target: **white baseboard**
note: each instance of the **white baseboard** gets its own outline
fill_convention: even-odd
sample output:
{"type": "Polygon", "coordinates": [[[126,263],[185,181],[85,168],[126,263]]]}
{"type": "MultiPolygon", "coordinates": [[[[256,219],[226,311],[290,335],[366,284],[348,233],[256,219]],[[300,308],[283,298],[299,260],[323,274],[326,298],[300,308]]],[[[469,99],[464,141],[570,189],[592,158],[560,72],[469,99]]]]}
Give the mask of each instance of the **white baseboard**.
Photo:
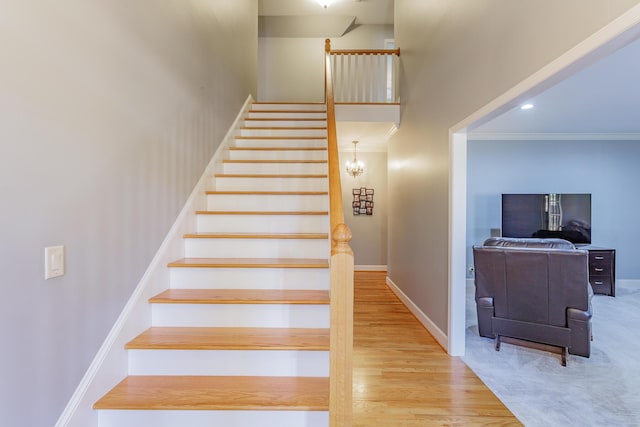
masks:
{"type": "Polygon", "coordinates": [[[355,271],[387,271],[387,265],[355,265],[354,268],[355,271]]]}
{"type": "Polygon", "coordinates": [[[169,273],[167,263],[183,256],[184,252],[183,234],[195,230],[195,211],[203,207],[204,192],[207,187],[209,178],[215,171],[216,163],[221,160],[224,150],[233,139],[234,133],[240,126],[241,121],[253,102],[250,94],[244,105],[221,143],[154,257],[102,345],[58,420],[55,427],[95,427],[98,423],[97,413],[92,409],[93,403],[127,375],[128,367],[127,355],[124,344],[151,325],[151,310],[147,299],[167,288],[169,284],[169,273]]]}
{"type": "Polygon", "coordinates": [[[448,349],[448,337],[400,288],[387,276],[386,283],[390,288],[398,297],[403,303],[414,315],[418,320],[429,332],[443,348],[444,350],[448,349]]]}
{"type": "Polygon", "coordinates": [[[616,286],[619,287],[626,287],[631,288],[636,287],[640,287],[640,279],[616,279],[616,286]]]}

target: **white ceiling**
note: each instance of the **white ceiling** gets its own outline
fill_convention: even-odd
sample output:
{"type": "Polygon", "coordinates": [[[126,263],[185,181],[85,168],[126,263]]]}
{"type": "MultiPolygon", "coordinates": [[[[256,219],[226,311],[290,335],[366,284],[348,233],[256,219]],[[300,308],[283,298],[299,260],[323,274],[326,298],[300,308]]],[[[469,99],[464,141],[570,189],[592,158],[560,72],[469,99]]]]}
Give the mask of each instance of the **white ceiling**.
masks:
{"type": "Polygon", "coordinates": [[[332,4],[328,8],[324,9],[320,6],[316,0],[259,0],[258,4],[260,16],[307,16],[311,15],[322,16],[343,16],[355,17],[357,24],[394,24],[394,0],[332,0],[332,4]]]}
{"type": "Polygon", "coordinates": [[[393,123],[385,122],[336,122],[336,128],[338,140],[339,151],[353,151],[353,146],[352,141],[356,140],[359,141],[358,146],[358,151],[369,152],[387,152],[387,147],[388,139],[397,129],[393,123]]]}
{"type": "Polygon", "coordinates": [[[529,100],[535,107],[529,110],[513,109],[489,122],[470,131],[469,139],[536,139],[540,138],[555,139],[562,139],[563,136],[579,135],[581,139],[593,139],[613,137],[619,139],[640,139],[640,40],[636,40],[529,100]]]}

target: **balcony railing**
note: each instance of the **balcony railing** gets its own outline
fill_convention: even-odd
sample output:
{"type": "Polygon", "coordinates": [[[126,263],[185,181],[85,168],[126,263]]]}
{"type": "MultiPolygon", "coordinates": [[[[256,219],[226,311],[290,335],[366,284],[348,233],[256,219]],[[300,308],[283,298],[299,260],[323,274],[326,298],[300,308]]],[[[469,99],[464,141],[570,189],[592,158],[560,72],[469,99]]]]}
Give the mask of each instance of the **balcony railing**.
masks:
{"type": "Polygon", "coordinates": [[[326,51],[330,57],[334,86],[334,98],[336,103],[383,104],[399,103],[399,90],[398,74],[400,49],[366,50],[331,50],[329,38],[326,42],[326,51]]]}

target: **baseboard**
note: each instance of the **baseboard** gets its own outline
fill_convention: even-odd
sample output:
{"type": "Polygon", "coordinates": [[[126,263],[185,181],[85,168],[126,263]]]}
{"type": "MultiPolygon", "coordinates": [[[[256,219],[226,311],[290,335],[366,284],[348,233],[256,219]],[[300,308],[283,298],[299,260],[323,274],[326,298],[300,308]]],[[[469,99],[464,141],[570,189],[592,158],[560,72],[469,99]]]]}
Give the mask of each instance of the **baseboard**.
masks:
{"type": "Polygon", "coordinates": [[[444,350],[448,349],[448,337],[400,288],[387,276],[386,283],[390,288],[398,297],[401,301],[414,315],[417,319],[429,332],[443,348],[444,350]]]}
{"type": "Polygon", "coordinates": [[[355,271],[387,271],[387,265],[355,265],[354,268],[355,271]]]}
{"type": "Polygon", "coordinates": [[[640,287],[640,279],[616,279],[616,287],[627,287],[629,288],[640,287]]]}
{"type": "Polygon", "coordinates": [[[92,410],[93,403],[127,375],[128,365],[125,343],[150,326],[151,314],[148,298],[167,288],[169,283],[169,275],[167,263],[183,256],[184,252],[183,234],[195,230],[195,211],[202,207],[204,193],[209,182],[209,178],[214,172],[216,165],[222,158],[222,153],[233,139],[234,132],[240,127],[240,123],[253,100],[250,94],[237,117],[219,146],[174,223],[102,345],[55,425],[57,427],[83,427],[98,426],[97,414],[92,410]]]}

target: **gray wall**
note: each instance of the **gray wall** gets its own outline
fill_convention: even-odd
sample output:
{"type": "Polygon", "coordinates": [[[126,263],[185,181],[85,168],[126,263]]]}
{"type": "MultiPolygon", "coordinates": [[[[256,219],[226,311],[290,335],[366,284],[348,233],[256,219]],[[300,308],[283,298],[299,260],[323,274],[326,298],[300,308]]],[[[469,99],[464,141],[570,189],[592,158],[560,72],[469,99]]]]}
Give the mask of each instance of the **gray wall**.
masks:
{"type": "Polygon", "coordinates": [[[640,279],[640,265],[637,261],[637,243],[640,239],[640,229],[637,225],[637,218],[640,211],[640,193],[637,188],[640,181],[640,169],[637,164],[640,159],[640,141],[470,141],[468,146],[467,241],[467,266],[473,263],[471,245],[482,243],[490,234],[491,228],[500,228],[501,218],[501,193],[592,193],[592,241],[594,245],[616,248],[616,267],[617,279],[640,279]]]}
{"type": "Polygon", "coordinates": [[[389,148],[389,277],[442,331],[447,332],[448,306],[449,146],[448,129],[587,37],[636,4],[636,0],[548,0],[526,1],[500,0],[395,0],[395,42],[401,48],[400,71],[402,113],[400,129],[392,139],[389,148]]]}
{"type": "MultiPolygon", "coordinates": [[[[283,38],[259,37],[259,66],[258,99],[262,101],[287,101],[320,102],[324,100],[324,61],[325,38],[283,38]]],[[[393,39],[393,25],[362,25],[354,28],[340,38],[331,38],[332,49],[384,49],[384,39],[393,39]]]]}
{"type": "MultiPolygon", "coordinates": [[[[358,151],[358,157],[365,165],[365,171],[361,176],[354,178],[346,173],[345,167],[341,167],[341,181],[343,193],[343,206],[346,224],[351,229],[353,237],[351,242],[351,246],[354,252],[354,260],[356,265],[373,265],[378,266],[387,264],[387,212],[388,208],[387,183],[387,152],[362,152],[358,151]],[[374,206],[373,215],[353,215],[352,203],[353,199],[352,189],[361,187],[374,188],[374,206]]],[[[340,152],[340,164],[344,165],[346,161],[353,159],[353,151],[340,152]]]]}
{"type": "Polygon", "coordinates": [[[0,16],[0,201],[0,269],[4,272],[0,284],[0,336],[2,340],[0,395],[0,424],[10,426],[50,426],[55,423],[211,157],[248,95],[256,92],[257,54],[257,0],[235,0],[230,2],[111,0],[53,2],[3,1],[0,16]],[[66,245],[66,276],[44,281],[44,247],[57,244],[66,245]]]}

